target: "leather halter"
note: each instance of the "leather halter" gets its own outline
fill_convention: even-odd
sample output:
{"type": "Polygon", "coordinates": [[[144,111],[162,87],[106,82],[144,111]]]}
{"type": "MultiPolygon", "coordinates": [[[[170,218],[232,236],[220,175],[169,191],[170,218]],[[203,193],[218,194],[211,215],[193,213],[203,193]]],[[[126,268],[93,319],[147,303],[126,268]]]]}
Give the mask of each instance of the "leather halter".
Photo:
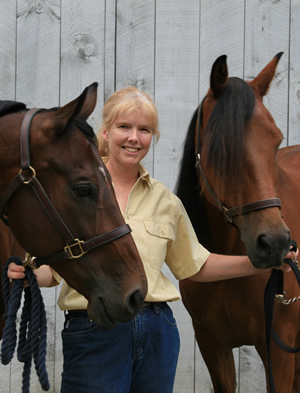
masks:
{"type": "Polygon", "coordinates": [[[106,233],[86,241],[75,238],[64,222],[51,202],[42,186],[36,177],[36,173],[34,169],[31,165],[30,154],[30,128],[33,117],[43,109],[32,108],[28,111],[25,116],[22,123],[20,135],[21,165],[21,170],[6,189],[0,198],[0,217],[6,225],[9,225],[7,217],[5,213],[6,207],[8,203],[13,196],[16,190],[22,185],[29,185],[32,189],[47,214],[66,243],[63,251],[44,258],[35,258],[33,261],[34,266],[38,267],[44,264],[50,265],[55,262],[65,259],[72,259],[79,258],[89,251],[97,247],[113,241],[131,232],[131,229],[127,223],[106,233]]]}
{"type": "Polygon", "coordinates": [[[197,121],[198,125],[197,127],[195,149],[196,161],[195,166],[197,173],[199,179],[202,178],[209,193],[213,199],[220,211],[222,211],[224,215],[226,222],[230,224],[234,225],[233,221],[233,217],[236,216],[263,209],[273,207],[277,207],[281,208],[281,202],[279,198],[270,198],[246,204],[231,208],[228,208],[217,196],[208,181],[201,164],[201,157],[200,153],[201,149],[200,134],[201,125],[202,121],[202,104],[198,107],[197,121]]]}

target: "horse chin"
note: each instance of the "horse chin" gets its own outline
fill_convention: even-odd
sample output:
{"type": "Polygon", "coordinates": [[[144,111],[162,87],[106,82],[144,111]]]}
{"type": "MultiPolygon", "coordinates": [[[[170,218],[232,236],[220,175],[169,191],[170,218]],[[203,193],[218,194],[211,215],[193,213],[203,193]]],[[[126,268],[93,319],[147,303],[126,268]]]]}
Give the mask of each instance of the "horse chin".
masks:
{"type": "Polygon", "coordinates": [[[247,253],[251,261],[251,262],[255,268],[262,269],[279,268],[283,265],[284,261],[284,255],[288,252],[285,252],[274,255],[263,256],[258,254],[254,252],[254,253],[250,251],[247,253]]]}
{"type": "Polygon", "coordinates": [[[127,307],[116,302],[105,300],[98,296],[92,300],[94,301],[88,302],[87,312],[91,320],[92,320],[102,327],[106,329],[112,329],[119,324],[128,322],[133,319],[141,307],[136,304],[137,308],[131,309],[127,307]]]}
{"type": "Polygon", "coordinates": [[[118,325],[118,322],[113,320],[108,314],[103,304],[102,303],[102,307],[97,307],[97,309],[91,305],[89,301],[87,310],[89,318],[92,320],[100,326],[105,329],[110,330],[114,328],[118,325]]]}
{"type": "Polygon", "coordinates": [[[250,237],[249,233],[245,237],[245,233],[241,231],[241,238],[244,243],[248,255],[253,265],[257,268],[263,269],[272,268],[280,268],[283,264],[285,255],[289,252],[291,240],[288,228],[280,222],[277,226],[273,225],[272,230],[263,228],[259,230],[257,229],[254,235],[250,237]]]}

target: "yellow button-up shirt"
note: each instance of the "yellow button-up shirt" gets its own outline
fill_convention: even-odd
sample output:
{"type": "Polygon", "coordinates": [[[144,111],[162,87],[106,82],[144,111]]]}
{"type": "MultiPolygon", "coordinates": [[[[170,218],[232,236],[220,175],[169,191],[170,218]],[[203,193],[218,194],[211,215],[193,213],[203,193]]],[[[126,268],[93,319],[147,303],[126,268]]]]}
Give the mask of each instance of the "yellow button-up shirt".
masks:
{"type": "MultiPolygon", "coordinates": [[[[141,166],[140,171],[140,176],[130,192],[124,216],[125,222],[130,225],[133,237],[143,263],[148,283],[148,291],[145,301],[151,302],[173,301],[180,299],[180,295],[176,287],[161,271],[165,262],[177,280],[184,279],[198,272],[209,256],[209,251],[199,244],[191,223],[181,202],[169,189],[160,182],[150,177],[146,169],[141,166]]],[[[58,301],[58,305],[62,310],[81,309],[87,309],[87,300],[72,288],[64,281],[58,301]]],[[[61,278],[57,273],[53,271],[55,279],[60,282],[61,278]]]]}

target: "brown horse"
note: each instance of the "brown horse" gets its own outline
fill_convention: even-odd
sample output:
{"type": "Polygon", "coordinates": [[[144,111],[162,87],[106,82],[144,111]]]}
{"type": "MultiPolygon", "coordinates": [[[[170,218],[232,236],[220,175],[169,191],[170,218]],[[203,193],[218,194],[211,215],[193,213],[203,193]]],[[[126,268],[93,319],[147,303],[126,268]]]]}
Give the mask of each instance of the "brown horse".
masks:
{"type": "MultiPolygon", "coordinates": [[[[291,238],[300,243],[299,206],[300,184],[299,178],[300,156],[300,145],[278,149],[283,137],[262,101],[274,76],[281,52],[268,64],[254,80],[246,82],[238,78],[228,78],[226,55],[218,58],[212,68],[208,93],[192,118],[186,140],[176,191],[186,207],[200,242],[213,253],[234,255],[248,255],[255,267],[262,268],[280,267],[289,248],[291,238]]],[[[236,376],[232,348],[254,344],[267,370],[267,355],[264,320],[264,291],[271,273],[264,273],[250,277],[210,283],[196,283],[189,280],[183,280],[180,284],[183,301],[192,318],[196,339],[210,374],[215,393],[235,393],[236,376]]],[[[277,393],[300,392],[300,356],[285,352],[271,342],[271,363],[277,393]]],[[[273,324],[279,337],[289,346],[299,346],[300,330],[300,302],[285,305],[275,302],[273,324]]],[[[293,272],[284,274],[284,285],[288,297],[299,297],[299,287],[293,272]]]]}
{"type": "MultiPolygon", "coordinates": [[[[0,220],[0,266],[1,272],[4,265],[10,256],[17,255],[24,260],[25,256],[25,252],[23,249],[15,239],[12,234],[10,229],[0,220]]],[[[5,321],[4,317],[5,307],[2,295],[2,279],[0,279],[0,341],[2,338],[4,325],[5,321]]]]}
{"type": "Polygon", "coordinates": [[[15,238],[28,253],[36,257],[35,262],[37,266],[48,264],[62,276],[69,285],[85,296],[88,301],[88,312],[91,318],[104,327],[109,328],[132,319],[141,307],[147,291],[147,283],[142,263],[130,232],[130,228],[125,224],[116,199],[109,175],[98,153],[95,135],[86,120],[94,109],[97,98],[97,83],[85,89],[79,97],[61,108],[34,110],[27,110],[23,104],[5,101],[1,103],[2,113],[0,121],[0,210],[4,221],[8,222],[15,238]]]}

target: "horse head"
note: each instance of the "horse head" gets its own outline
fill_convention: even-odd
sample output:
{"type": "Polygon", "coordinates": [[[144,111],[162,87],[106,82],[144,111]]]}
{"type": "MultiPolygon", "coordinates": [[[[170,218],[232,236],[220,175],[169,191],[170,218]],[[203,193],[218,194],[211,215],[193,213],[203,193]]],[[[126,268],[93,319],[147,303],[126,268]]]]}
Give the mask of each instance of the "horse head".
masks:
{"type": "Polygon", "coordinates": [[[143,266],[129,229],[125,224],[116,199],[109,174],[98,153],[95,134],[86,121],[94,109],[97,98],[97,84],[93,84],[85,89],[79,97],[61,108],[44,109],[37,112],[28,121],[29,134],[20,138],[20,131],[24,118],[28,112],[23,110],[6,114],[0,118],[0,143],[1,147],[0,168],[0,197],[2,197],[13,178],[23,176],[17,187],[5,198],[3,211],[15,237],[27,252],[36,257],[39,264],[48,263],[72,287],[87,299],[89,317],[104,327],[109,328],[132,319],[140,309],[147,291],[147,283],[143,266]],[[29,161],[28,168],[20,170],[20,162],[29,161]]]}
{"type": "Polygon", "coordinates": [[[270,113],[263,103],[263,98],[267,92],[274,77],[277,65],[282,53],[278,53],[253,81],[247,82],[238,78],[229,78],[226,60],[226,56],[219,57],[213,65],[210,78],[210,87],[199,109],[200,116],[198,120],[199,125],[196,129],[196,152],[198,156],[198,166],[202,191],[207,199],[222,210],[227,220],[239,229],[247,252],[254,266],[261,268],[274,267],[280,267],[290,246],[290,232],[282,218],[280,209],[281,205],[276,193],[277,173],[277,153],[282,139],[282,135],[270,113]]]}

